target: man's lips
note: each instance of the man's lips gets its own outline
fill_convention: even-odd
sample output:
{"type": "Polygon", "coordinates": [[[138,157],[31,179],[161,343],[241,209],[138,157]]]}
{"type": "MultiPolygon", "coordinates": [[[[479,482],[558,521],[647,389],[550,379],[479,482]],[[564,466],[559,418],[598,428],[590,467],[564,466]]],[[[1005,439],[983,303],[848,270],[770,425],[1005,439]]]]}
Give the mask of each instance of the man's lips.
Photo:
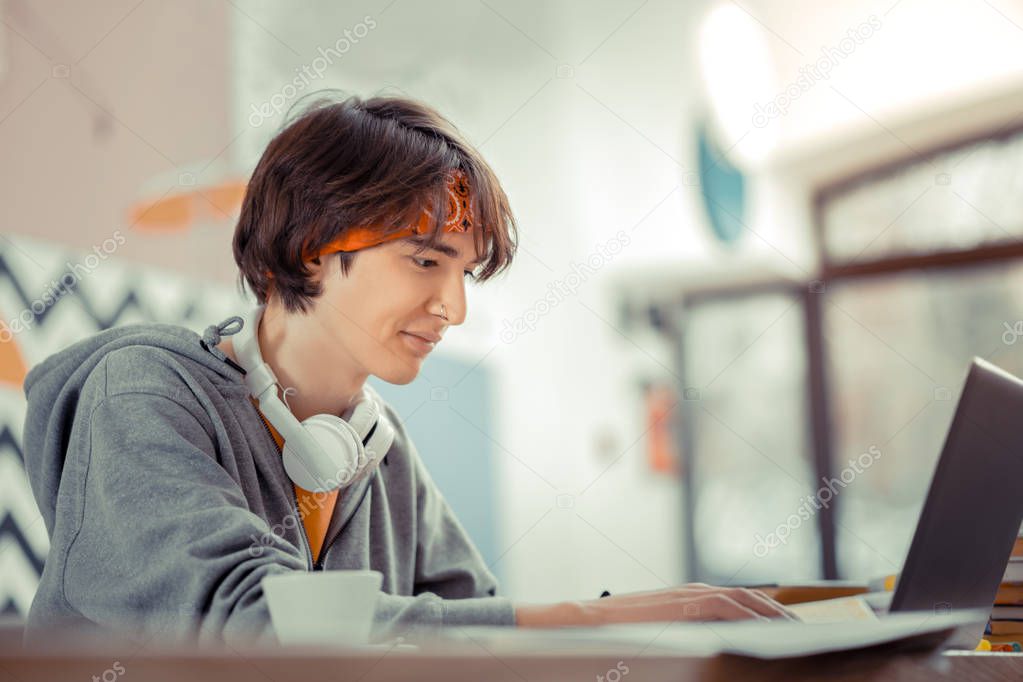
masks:
{"type": "MultiPolygon", "coordinates": [[[[424,337],[421,333],[403,332],[399,333],[404,336],[406,343],[414,353],[424,357],[434,349],[436,342],[424,337]]],[[[439,335],[435,335],[439,339],[439,335]]]]}
{"type": "Polygon", "coordinates": [[[427,342],[435,344],[442,339],[441,335],[435,332],[424,331],[422,332],[404,331],[404,333],[418,337],[427,342]]]}

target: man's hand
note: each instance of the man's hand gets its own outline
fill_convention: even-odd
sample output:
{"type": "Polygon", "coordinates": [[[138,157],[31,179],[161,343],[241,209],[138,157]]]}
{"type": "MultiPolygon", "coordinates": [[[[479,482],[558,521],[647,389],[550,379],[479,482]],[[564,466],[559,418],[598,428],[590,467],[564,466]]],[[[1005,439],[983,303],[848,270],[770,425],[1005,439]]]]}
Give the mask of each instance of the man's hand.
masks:
{"type": "Polygon", "coordinates": [[[545,605],[521,605],[516,607],[516,625],[526,627],[590,626],[617,623],[663,621],[706,621],[780,618],[790,620],[799,620],[792,612],[759,590],[744,588],[717,587],[701,583],[690,583],[681,586],[659,590],[618,595],[591,600],[545,605]]]}

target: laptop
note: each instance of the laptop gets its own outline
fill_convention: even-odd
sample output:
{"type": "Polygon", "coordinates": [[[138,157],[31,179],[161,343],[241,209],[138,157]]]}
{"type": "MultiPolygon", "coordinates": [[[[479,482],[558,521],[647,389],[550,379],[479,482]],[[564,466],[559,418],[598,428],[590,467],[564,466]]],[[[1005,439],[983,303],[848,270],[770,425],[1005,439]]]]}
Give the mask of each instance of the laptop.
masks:
{"type": "MultiPolygon", "coordinates": [[[[1023,381],[983,359],[974,357],[929,488],[907,556],[894,592],[866,594],[863,599],[875,613],[922,612],[944,613],[962,608],[990,611],[1023,520],[1023,381]]],[[[815,609],[812,601],[807,606],[793,605],[798,615],[800,608],[815,609]]]]}

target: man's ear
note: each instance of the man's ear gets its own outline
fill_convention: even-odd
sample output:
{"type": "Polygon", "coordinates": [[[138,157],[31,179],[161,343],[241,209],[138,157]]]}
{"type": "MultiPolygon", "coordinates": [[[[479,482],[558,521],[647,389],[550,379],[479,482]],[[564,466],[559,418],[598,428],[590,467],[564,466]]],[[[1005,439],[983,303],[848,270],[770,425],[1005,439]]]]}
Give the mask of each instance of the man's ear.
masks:
{"type": "Polygon", "coordinates": [[[322,274],[323,268],[323,259],[318,256],[305,262],[306,266],[310,271],[313,278],[318,280],[322,274]]]}
{"type": "Polygon", "coordinates": [[[322,285],[330,270],[334,260],[331,254],[324,256],[318,256],[306,262],[306,267],[309,269],[311,278],[322,285]]]}

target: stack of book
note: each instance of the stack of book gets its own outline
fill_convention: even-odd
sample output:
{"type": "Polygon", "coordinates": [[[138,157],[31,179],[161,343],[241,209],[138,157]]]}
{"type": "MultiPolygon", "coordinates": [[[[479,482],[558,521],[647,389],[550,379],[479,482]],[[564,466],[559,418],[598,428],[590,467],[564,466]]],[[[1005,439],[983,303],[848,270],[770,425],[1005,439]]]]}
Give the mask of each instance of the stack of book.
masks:
{"type": "Polygon", "coordinates": [[[1018,651],[1022,649],[1023,637],[1023,528],[1015,543],[994,603],[991,616],[983,638],[991,643],[993,648],[1018,651]]]}

